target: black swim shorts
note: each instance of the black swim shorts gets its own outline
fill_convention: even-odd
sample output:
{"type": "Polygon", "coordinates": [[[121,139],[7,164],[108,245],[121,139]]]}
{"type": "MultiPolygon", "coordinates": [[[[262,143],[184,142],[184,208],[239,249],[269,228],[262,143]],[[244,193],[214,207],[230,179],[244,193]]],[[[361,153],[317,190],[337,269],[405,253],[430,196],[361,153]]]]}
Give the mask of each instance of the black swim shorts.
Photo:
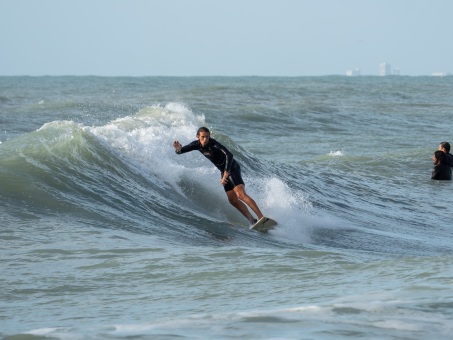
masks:
{"type": "Polygon", "coordinates": [[[241,176],[241,172],[240,165],[235,160],[232,165],[231,169],[229,173],[229,177],[227,179],[227,183],[224,187],[225,192],[226,192],[231,190],[238,185],[243,184],[244,186],[244,182],[241,176]]]}

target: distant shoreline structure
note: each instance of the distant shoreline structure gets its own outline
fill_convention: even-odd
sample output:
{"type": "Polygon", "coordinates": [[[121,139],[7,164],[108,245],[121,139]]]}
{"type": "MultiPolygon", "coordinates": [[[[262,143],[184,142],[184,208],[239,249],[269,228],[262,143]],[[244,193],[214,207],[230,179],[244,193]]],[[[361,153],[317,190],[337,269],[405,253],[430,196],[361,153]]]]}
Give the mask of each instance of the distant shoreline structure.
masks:
{"type": "MultiPolygon", "coordinates": [[[[391,64],[386,62],[384,62],[379,64],[379,68],[378,75],[381,76],[400,76],[401,74],[399,67],[397,67],[392,70],[391,64]]],[[[361,76],[362,74],[360,69],[358,68],[353,68],[355,69],[351,69],[347,70],[345,75],[350,77],[361,76]]],[[[431,75],[432,76],[440,77],[451,76],[452,74],[448,72],[432,72],[431,75]]]]}
{"type": "MultiPolygon", "coordinates": [[[[146,75],[112,75],[90,74],[38,74],[34,75],[20,74],[15,75],[7,74],[0,74],[0,78],[14,78],[18,77],[31,78],[46,78],[71,77],[76,78],[81,77],[104,78],[147,78],[145,77],[154,78],[216,78],[214,77],[223,78],[233,78],[254,77],[273,78],[271,77],[284,78],[311,77],[326,77],[335,76],[340,77],[344,76],[349,77],[383,77],[378,74],[364,74],[358,69],[351,70],[348,70],[345,74],[337,73],[313,75],[267,75],[246,74],[240,75],[224,75],[220,74],[216,75],[152,75],[154,74],[146,75]]],[[[397,77],[401,76],[408,77],[452,77],[453,73],[447,72],[434,72],[430,74],[390,74],[384,77],[397,77]]]]}
{"type": "Polygon", "coordinates": [[[451,76],[453,74],[446,72],[434,72],[433,71],[432,76],[443,77],[447,76],[451,76]]]}

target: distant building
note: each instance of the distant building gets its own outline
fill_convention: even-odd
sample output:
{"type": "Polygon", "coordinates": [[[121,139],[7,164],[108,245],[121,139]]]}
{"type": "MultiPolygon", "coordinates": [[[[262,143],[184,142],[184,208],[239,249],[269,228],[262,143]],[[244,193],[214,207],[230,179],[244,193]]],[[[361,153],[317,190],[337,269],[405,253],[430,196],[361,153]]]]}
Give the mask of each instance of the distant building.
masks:
{"type": "Polygon", "coordinates": [[[361,74],[361,73],[360,69],[356,68],[355,69],[351,69],[346,71],[346,75],[349,76],[360,76],[361,74]]]}
{"type": "Polygon", "coordinates": [[[384,63],[379,64],[379,75],[382,76],[386,76],[391,75],[391,65],[388,63],[384,62],[384,63]]]}
{"type": "Polygon", "coordinates": [[[396,67],[395,69],[394,67],[392,74],[396,76],[399,76],[400,74],[400,69],[396,67]]]}
{"type": "Polygon", "coordinates": [[[433,71],[432,76],[438,76],[440,77],[449,76],[452,74],[445,72],[434,72],[433,71]]]}

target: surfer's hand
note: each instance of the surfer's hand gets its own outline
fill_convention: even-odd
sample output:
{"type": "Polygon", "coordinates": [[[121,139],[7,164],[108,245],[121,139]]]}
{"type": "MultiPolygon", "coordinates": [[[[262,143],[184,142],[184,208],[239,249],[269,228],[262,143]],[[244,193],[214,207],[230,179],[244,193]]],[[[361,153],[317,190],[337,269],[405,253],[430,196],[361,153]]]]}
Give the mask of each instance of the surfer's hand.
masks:
{"type": "Polygon", "coordinates": [[[179,141],[174,141],[173,144],[173,146],[178,153],[179,151],[180,153],[182,146],[179,141]]]}
{"type": "Polygon", "coordinates": [[[221,184],[225,186],[227,184],[229,173],[226,171],[225,171],[221,180],[221,184]]]}

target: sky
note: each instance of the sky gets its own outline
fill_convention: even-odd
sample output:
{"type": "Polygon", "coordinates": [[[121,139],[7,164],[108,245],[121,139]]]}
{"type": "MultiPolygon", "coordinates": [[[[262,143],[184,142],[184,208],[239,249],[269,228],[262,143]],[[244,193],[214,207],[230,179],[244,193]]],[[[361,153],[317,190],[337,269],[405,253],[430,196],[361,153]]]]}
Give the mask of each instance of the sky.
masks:
{"type": "Polygon", "coordinates": [[[380,63],[387,62],[402,75],[430,75],[434,72],[453,73],[453,0],[0,0],[0,76],[21,75],[39,76],[44,75],[152,76],[298,76],[345,75],[347,70],[358,68],[362,75],[378,75],[380,63]]]}

